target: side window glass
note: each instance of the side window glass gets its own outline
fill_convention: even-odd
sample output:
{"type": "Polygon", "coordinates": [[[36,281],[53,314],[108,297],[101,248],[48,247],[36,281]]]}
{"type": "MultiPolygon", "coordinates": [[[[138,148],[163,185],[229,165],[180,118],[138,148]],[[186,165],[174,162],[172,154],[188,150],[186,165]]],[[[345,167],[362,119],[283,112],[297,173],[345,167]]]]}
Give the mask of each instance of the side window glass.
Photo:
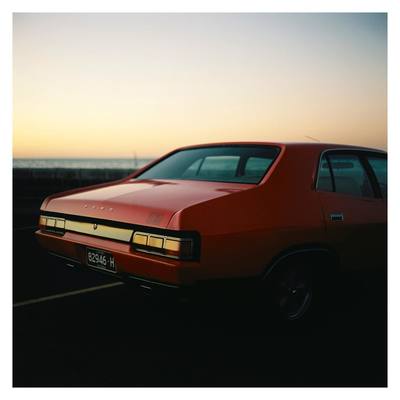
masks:
{"type": "Polygon", "coordinates": [[[374,197],[374,194],[370,180],[358,156],[349,154],[330,154],[329,158],[332,169],[334,181],[335,189],[336,192],[349,195],[361,197],[374,197]]]}
{"type": "Polygon", "coordinates": [[[387,161],[385,158],[369,156],[367,158],[370,165],[373,170],[378,182],[380,189],[383,198],[387,198],[387,161]]]}
{"type": "Polygon", "coordinates": [[[197,175],[201,178],[205,179],[218,180],[218,179],[227,180],[234,178],[236,174],[237,167],[239,162],[240,156],[207,156],[204,160],[197,175]]]}
{"type": "Polygon", "coordinates": [[[328,161],[325,155],[321,158],[321,162],[319,168],[318,175],[317,190],[320,191],[325,191],[332,192],[333,190],[332,178],[330,172],[328,161]]]}
{"type": "Polygon", "coordinates": [[[263,176],[265,172],[269,167],[273,161],[273,159],[271,158],[257,157],[249,157],[246,162],[244,170],[244,175],[245,179],[253,179],[255,176],[258,180],[259,179],[263,176]]]}
{"type": "Polygon", "coordinates": [[[197,174],[200,166],[203,160],[204,159],[198,159],[194,162],[183,172],[182,177],[187,179],[194,178],[197,174]]]}

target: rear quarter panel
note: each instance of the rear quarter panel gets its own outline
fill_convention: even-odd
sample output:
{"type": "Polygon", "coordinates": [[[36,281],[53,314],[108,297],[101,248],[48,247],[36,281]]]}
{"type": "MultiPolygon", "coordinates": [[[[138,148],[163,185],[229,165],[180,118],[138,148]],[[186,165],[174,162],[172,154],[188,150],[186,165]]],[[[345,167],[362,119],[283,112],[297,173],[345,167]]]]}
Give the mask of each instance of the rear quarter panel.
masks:
{"type": "Polygon", "coordinates": [[[178,213],[172,218],[169,227],[173,229],[195,230],[201,234],[201,268],[199,268],[199,279],[249,277],[261,275],[274,258],[284,250],[295,246],[325,242],[325,227],[318,197],[313,188],[314,176],[318,160],[319,152],[314,149],[288,147],[283,149],[275,164],[261,184],[247,190],[239,192],[232,191],[231,195],[219,198],[190,207],[178,213]]]}

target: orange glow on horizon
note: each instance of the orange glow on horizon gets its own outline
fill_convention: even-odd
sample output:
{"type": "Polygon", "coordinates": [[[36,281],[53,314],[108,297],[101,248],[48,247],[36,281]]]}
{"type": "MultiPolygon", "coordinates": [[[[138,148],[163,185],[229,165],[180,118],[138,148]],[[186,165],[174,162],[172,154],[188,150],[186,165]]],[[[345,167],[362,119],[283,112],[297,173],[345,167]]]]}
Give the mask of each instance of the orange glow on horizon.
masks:
{"type": "Polygon", "coordinates": [[[349,143],[387,149],[387,131],[386,14],[92,14],[14,14],[14,157],[131,157],[134,152],[140,158],[158,156],[176,147],[198,143],[221,141],[309,141],[309,135],[323,142],[349,143]]]}

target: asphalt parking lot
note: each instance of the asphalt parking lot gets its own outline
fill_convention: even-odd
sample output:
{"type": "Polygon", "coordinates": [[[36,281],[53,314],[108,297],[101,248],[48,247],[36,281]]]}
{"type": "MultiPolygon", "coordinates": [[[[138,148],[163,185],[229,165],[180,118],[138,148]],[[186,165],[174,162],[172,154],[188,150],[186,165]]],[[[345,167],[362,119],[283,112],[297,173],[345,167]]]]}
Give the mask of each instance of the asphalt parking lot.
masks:
{"type": "Polygon", "coordinates": [[[342,312],[319,326],[288,328],[251,311],[246,301],[230,303],[181,304],[155,300],[136,294],[107,277],[90,272],[79,272],[56,264],[41,251],[34,238],[34,227],[16,227],[14,234],[13,382],[15,387],[126,386],[132,387],[187,386],[255,386],[259,387],[292,386],[387,386],[386,355],[386,312],[381,298],[360,298],[342,312]]]}

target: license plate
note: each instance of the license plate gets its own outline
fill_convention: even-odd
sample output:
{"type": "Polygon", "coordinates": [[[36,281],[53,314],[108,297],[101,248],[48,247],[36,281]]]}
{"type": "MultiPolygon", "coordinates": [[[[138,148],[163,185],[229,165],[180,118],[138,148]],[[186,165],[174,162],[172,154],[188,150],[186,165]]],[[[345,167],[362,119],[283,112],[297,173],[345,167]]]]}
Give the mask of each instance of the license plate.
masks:
{"type": "Polygon", "coordinates": [[[105,270],[112,272],[116,272],[116,266],[114,258],[110,253],[98,249],[86,248],[86,257],[87,265],[93,267],[105,270]]]}

